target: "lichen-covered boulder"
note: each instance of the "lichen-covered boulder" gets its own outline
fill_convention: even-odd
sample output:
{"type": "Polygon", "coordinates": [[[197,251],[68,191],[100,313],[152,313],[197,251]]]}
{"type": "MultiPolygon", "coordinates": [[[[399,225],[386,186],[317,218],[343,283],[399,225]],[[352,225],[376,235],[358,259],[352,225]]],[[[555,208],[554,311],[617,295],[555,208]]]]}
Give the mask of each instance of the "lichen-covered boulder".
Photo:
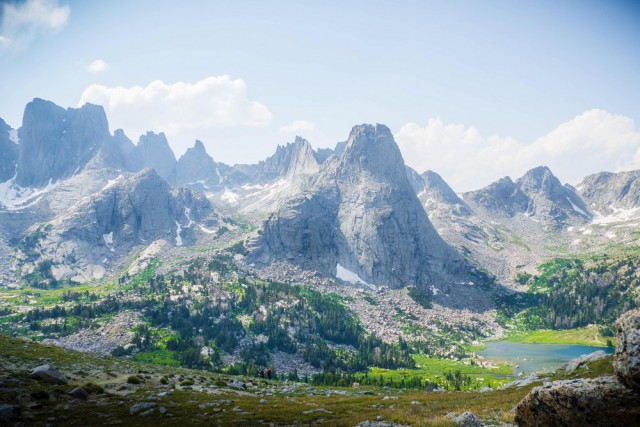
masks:
{"type": "Polygon", "coordinates": [[[613,376],[606,376],[601,378],[568,380],[549,382],[533,389],[518,405],[516,409],[515,421],[520,426],[565,426],[569,427],[590,426],[606,426],[610,427],[640,425],[640,394],[622,384],[613,376]]]}
{"type": "Polygon", "coordinates": [[[619,380],[626,385],[640,392],[640,308],[630,311],[624,314],[616,321],[617,335],[617,343],[614,358],[614,369],[619,380]]]}

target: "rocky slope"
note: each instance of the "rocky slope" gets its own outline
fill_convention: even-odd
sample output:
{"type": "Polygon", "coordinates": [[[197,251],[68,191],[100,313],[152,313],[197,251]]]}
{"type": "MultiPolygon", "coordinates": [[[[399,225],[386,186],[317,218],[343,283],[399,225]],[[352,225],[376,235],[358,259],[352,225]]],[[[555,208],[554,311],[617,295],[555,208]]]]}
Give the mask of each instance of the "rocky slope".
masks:
{"type": "Polygon", "coordinates": [[[158,239],[166,239],[179,246],[188,241],[193,241],[193,225],[211,209],[207,199],[197,197],[189,190],[182,188],[172,189],[153,169],[145,169],[129,178],[120,177],[109,184],[96,194],[82,200],[68,211],[55,217],[46,226],[38,226],[30,235],[38,235],[37,242],[27,240],[22,243],[22,257],[25,262],[23,271],[31,272],[48,259],[50,271],[40,272],[56,280],[72,278],[77,281],[85,281],[90,278],[100,278],[111,260],[124,256],[136,245],[149,244],[158,239]],[[37,248],[36,260],[29,261],[28,254],[37,248]]]}

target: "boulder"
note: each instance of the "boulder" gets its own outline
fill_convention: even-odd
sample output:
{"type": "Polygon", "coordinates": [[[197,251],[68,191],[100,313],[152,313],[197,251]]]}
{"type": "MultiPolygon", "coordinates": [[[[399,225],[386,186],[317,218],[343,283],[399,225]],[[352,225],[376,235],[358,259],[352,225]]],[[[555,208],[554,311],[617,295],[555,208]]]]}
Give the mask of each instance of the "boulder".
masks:
{"type": "Polygon", "coordinates": [[[640,392],[640,307],[622,315],[616,322],[617,334],[617,343],[614,358],[614,369],[619,380],[624,384],[640,392]]]}
{"type": "Polygon", "coordinates": [[[47,364],[36,367],[29,375],[30,378],[45,382],[52,384],[61,385],[67,384],[67,381],[65,377],[55,369],[52,365],[47,364]]]}
{"type": "Polygon", "coordinates": [[[515,421],[520,426],[621,426],[640,425],[640,395],[623,385],[614,376],[606,376],[601,378],[568,380],[549,382],[533,389],[518,405],[516,409],[515,421]]]}
{"type": "Polygon", "coordinates": [[[20,414],[20,407],[16,405],[4,403],[0,403],[0,423],[7,423],[14,420],[18,418],[20,414]]]}
{"type": "Polygon", "coordinates": [[[608,356],[603,350],[598,350],[598,351],[588,354],[572,360],[567,363],[563,368],[566,373],[571,373],[575,371],[579,367],[583,366],[589,362],[597,361],[608,356]]]}
{"type": "Polygon", "coordinates": [[[87,398],[89,394],[84,388],[80,387],[76,387],[70,392],[69,393],[70,396],[80,399],[87,399],[87,398]]]}
{"type": "Polygon", "coordinates": [[[452,418],[452,422],[456,425],[460,427],[481,427],[484,425],[477,416],[471,412],[465,412],[452,418]]]}

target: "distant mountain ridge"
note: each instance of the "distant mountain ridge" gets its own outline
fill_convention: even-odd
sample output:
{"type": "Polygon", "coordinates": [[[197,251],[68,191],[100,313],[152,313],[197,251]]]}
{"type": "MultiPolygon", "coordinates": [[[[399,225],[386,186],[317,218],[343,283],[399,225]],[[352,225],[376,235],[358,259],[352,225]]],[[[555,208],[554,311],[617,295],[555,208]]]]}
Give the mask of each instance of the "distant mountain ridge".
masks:
{"type": "MultiPolygon", "coordinates": [[[[250,261],[263,265],[282,260],[335,276],[347,272],[362,282],[393,286],[417,285],[420,289],[447,292],[452,282],[463,281],[461,271],[484,266],[502,280],[509,280],[515,273],[529,269],[544,257],[549,246],[579,245],[602,221],[624,221],[640,214],[640,171],[590,175],[576,188],[562,184],[547,166],[535,167],[514,181],[508,176],[477,190],[457,195],[439,174],[429,170],[421,174],[406,166],[389,129],[382,125],[363,125],[354,127],[347,141],[337,143],[334,149],[315,149],[302,137],[278,147],[273,155],[256,164],[231,166],[215,161],[199,140],[177,160],[164,133],[146,132],[135,145],[120,129],[111,134],[103,108],[93,105],[65,109],[38,98],[26,105],[22,127],[16,131],[0,120],[0,216],[31,209],[30,215],[13,216],[3,232],[11,234],[10,224],[21,222],[20,231],[46,220],[57,221],[70,211],[95,217],[96,212],[86,208],[86,199],[99,195],[106,186],[144,176],[161,195],[174,186],[187,186],[191,191],[176,189],[178,193],[209,202],[205,211],[221,209],[251,217],[260,233],[246,237],[250,261]],[[567,236],[567,230],[580,230],[580,236],[567,236]],[[140,175],[145,168],[156,171],[151,179],[148,171],[140,175]],[[193,195],[205,192],[207,199],[193,195]]],[[[169,197],[152,209],[156,218],[173,218],[174,226],[162,220],[156,236],[178,244],[175,221],[183,227],[184,216],[176,212],[169,197]]],[[[186,229],[183,244],[198,241],[198,234],[186,229]]],[[[118,197],[125,198],[134,187],[121,188],[118,197]]],[[[130,240],[144,245],[148,238],[130,240]]],[[[131,241],[122,236],[114,241],[131,241]]],[[[96,243],[94,236],[85,241],[96,243]]],[[[205,218],[206,214],[190,217],[205,218]]]]}

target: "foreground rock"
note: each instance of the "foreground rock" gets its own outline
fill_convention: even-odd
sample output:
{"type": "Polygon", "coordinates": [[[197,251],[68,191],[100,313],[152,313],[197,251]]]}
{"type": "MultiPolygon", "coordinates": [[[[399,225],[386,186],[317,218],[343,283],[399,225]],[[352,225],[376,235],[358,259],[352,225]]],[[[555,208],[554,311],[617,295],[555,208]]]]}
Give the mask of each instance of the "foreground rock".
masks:
{"type": "Polygon", "coordinates": [[[477,416],[471,412],[465,412],[452,418],[452,422],[456,425],[460,427],[483,427],[483,424],[477,416]]]}
{"type": "Polygon", "coordinates": [[[546,383],[542,386],[534,388],[517,406],[515,421],[520,426],[621,426],[640,425],[640,396],[622,384],[613,376],[591,379],[566,380],[546,383]]]}
{"type": "MultiPolygon", "coordinates": [[[[640,425],[640,308],[622,315],[616,323],[618,344],[616,350],[614,364],[616,376],[605,376],[593,379],[582,379],[548,382],[539,387],[535,387],[517,406],[515,420],[519,426],[623,426],[640,425]]],[[[597,352],[576,360],[566,368],[567,373],[573,371],[585,360],[598,360],[602,355],[597,352]]]]}
{"type": "Polygon", "coordinates": [[[61,385],[67,384],[66,378],[51,365],[47,364],[36,367],[29,375],[30,378],[42,381],[48,383],[52,384],[61,385]]]}
{"type": "Polygon", "coordinates": [[[614,359],[614,367],[618,378],[621,382],[637,391],[640,391],[640,308],[628,312],[622,315],[616,322],[617,332],[617,344],[614,359]]]}
{"type": "Polygon", "coordinates": [[[4,403],[0,403],[0,423],[10,422],[18,418],[20,414],[20,408],[16,405],[8,404],[4,403]]]}

